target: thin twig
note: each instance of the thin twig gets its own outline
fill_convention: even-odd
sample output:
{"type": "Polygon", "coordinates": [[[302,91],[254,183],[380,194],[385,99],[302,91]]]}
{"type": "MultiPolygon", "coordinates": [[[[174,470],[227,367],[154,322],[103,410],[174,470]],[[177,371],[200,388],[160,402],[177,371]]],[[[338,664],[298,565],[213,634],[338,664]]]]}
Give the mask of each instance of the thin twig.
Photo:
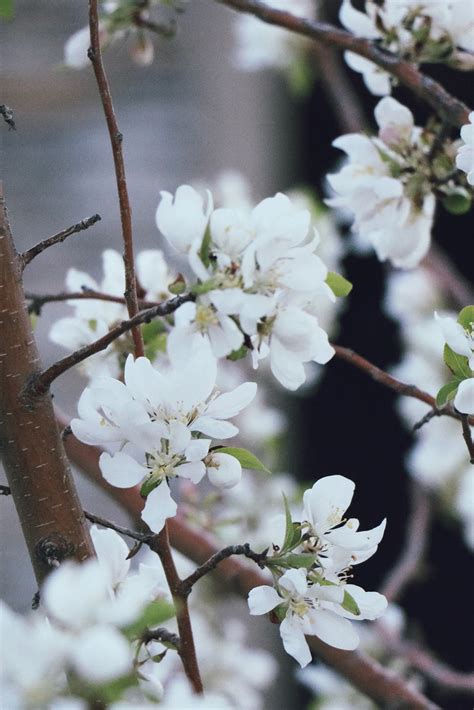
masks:
{"type": "Polygon", "coordinates": [[[87,520],[93,523],[109,529],[143,543],[149,542],[153,535],[149,533],[144,533],[138,532],[117,524],[104,518],[86,511],[84,509],[84,514],[87,520]]]}
{"type": "Polygon", "coordinates": [[[460,127],[467,123],[470,110],[463,102],[449,94],[442,85],[419,71],[415,64],[400,59],[395,55],[382,49],[374,42],[351,34],[328,23],[314,21],[295,16],[288,12],[275,9],[257,0],[215,0],[221,4],[226,5],[238,11],[249,13],[272,25],[278,26],[341,50],[351,51],[370,60],[395,77],[415,94],[427,102],[441,117],[452,125],[460,127]]]}
{"type": "Polygon", "coordinates": [[[182,580],[181,586],[182,592],[188,595],[196,582],[213,570],[224,560],[235,555],[242,555],[254,561],[260,568],[264,569],[267,556],[266,551],[259,553],[252,551],[247,543],[242,545],[232,545],[222,549],[214,554],[204,563],[197,568],[189,576],[182,580]]]}
{"type": "MultiPolygon", "coordinates": [[[[25,298],[31,302],[28,307],[28,312],[40,315],[43,306],[48,303],[69,301],[70,300],[99,300],[121,304],[125,304],[125,298],[88,289],[84,289],[83,291],[70,293],[64,292],[52,294],[43,294],[25,293],[25,298]]],[[[138,303],[140,310],[160,305],[156,302],[139,299],[138,303]]]]}
{"type": "Polygon", "coordinates": [[[474,443],[473,443],[471,430],[469,422],[469,416],[466,414],[461,414],[462,429],[463,433],[463,437],[465,441],[469,452],[470,458],[470,463],[474,465],[474,443]]]}
{"type": "Polygon", "coordinates": [[[171,632],[165,628],[158,628],[153,630],[149,629],[142,634],[140,641],[146,645],[152,641],[156,641],[160,642],[164,644],[168,644],[172,646],[179,652],[180,648],[180,641],[179,636],[171,632]]]}
{"type": "Polygon", "coordinates": [[[194,300],[195,296],[191,293],[182,296],[178,296],[155,306],[137,313],[134,317],[121,323],[106,334],[92,343],[85,346],[58,361],[48,368],[31,379],[24,388],[24,400],[30,402],[46,393],[51,384],[55,379],[74,366],[85,360],[94,354],[104,350],[119,337],[133,328],[141,324],[146,323],[157,317],[169,315],[178,309],[183,303],[194,300]]]}
{"type": "MultiPolygon", "coordinates": [[[[134,259],[131,208],[128,193],[122,147],[123,136],[119,129],[113,106],[112,98],[105,69],[103,64],[100,44],[99,23],[98,0],[89,0],[89,17],[90,39],[91,45],[88,51],[88,56],[92,64],[108,128],[114,163],[121,219],[123,246],[123,255],[125,270],[125,295],[129,317],[132,318],[139,312],[134,259]]],[[[143,341],[138,323],[132,327],[132,333],[135,349],[135,356],[138,357],[144,354],[143,341]]]]}
{"type": "Polygon", "coordinates": [[[419,572],[427,546],[433,511],[431,498],[429,492],[418,483],[413,482],[411,492],[411,508],[410,517],[407,524],[407,530],[405,536],[405,544],[398,560],[387,576],[383,585],[381,591],[390,602],[397,602],[407,586],[419,572]]]}
{"type": "Polygon", "coordinates": [[[445,406],[441,408],[434,408],[432,409],[413,425],[412,429],[414,433],[419,430],[432,419],[436,417],[442,416],[446,411],[446,406],[445,406]]]}
{"type": "Polygon", "coordinates": [[[101,220],[100,214],[96,214],[86,219],[85,219],[38,243],[23,253],[21,257],[23,264],[23,268],[27,265],[37,256],[50,247],[63,242],[70,236],[80,232],[86,230],[101,220]]]}

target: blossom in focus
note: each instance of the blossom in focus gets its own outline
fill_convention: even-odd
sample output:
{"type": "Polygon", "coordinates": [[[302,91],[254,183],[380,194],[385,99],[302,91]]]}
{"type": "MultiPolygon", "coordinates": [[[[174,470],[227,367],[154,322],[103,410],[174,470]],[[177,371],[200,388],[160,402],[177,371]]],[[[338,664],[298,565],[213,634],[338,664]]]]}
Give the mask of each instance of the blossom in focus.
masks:
{"type": "Polygon", "coordinates": [[[454,400],[454,405],[457,410],[463,414],[474,415],[474,377],[463,380],[459,385],[454,400]]]}
{"type": "Polygon", "coordinates": [[[191,187],[187,185],[181,185],[176,191],[174,198],[172,194],[165,191],[161,192],[161,200],[156,212],[156,223],[159,230],[172,246],[179,252],[183,254],[189,253],[194,244],[200,245],[204,235],[212,208],[212,198],[209,192],[207,206],[205,207],[203,198],[191,187]]]}
{"type": "Polygon", "coordinates": [[[238,434],[238,429],[227,420],[235,416],[251,402],[256,392],[256,383],[245,382],[231,392],[221,394],[215,393],[216,362],[208,348],[201,347],[184,366],[160,372],[145,358],[127,358],[123,383],[111,378],[100,378],[82,393],[78,406],[79,418],[72,420],[71,426],[76,436],[85,443],[101,445],[108,450],[101,455],[99,465],[106,480],[114,486],[125,488],[142,483],[142,490],[147,496],[142,518],[154,532],[160,532],[167,518],[175,515],[177,507],[167,481],[178,476],[198,484],[206,473],[213,484],[224,488],[236,484],[240,478],[241,468],[239,461],[230,455],[209,450],[211,438],[226,439],[238,434]]]}
{"type": "Polygon", "coordinates": [[[461,129],[461,138],[463,142],[463,145],[459,147],[456,157],[456,166],[461,170],[467,174],[467,180],[470,185],[474,185],[474,111],[469,114],[469,124],[464,125],[461,129]]]}
{"type": "Polygon", "coordinates": [[[380,260],[390,260],[396,267],[409,268],[416,267],[429,250],[436,198],[431,192],[429,183],[414,186],[413,173],[404,156],[406,151],[424,150],[419,142],[419,129],[414,126],[413,116],[409,110],[390,97],[384,97],[376,107],[375,114],[379,127],[379,137],[373,140],[363,134],[347,134],[336,139],[333,145],[348,154],[348,160],[339,173],[328,175],[328,181],[338,196],[327,201],[331,206],[349,209],[354,215],[354,229],[363,240],[372,244],[380,260]]]}

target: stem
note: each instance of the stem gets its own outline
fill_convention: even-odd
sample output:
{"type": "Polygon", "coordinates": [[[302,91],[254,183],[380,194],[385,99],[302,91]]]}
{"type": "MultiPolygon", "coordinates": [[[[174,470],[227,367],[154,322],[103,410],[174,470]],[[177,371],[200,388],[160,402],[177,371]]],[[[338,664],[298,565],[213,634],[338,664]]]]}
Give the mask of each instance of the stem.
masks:
{"type": "MultiPolygon", "coordinates": [[[[100,44],[98,0],[89,0],[89,17],[90,39],[91,45],[87,54],[92,64],[108,128],[114,162],[122,228],[123,248],[123,255],[125,270],[125,295],[129,317],[135,316],[139,312],[134,259],[131,208],[129,200],[122,147],[123,136],[119,129],[115,114],[109,85],[102,59],[100,44]]],[[[138,325],[133,325],[132,332],[136,358],[144,354],[142,337],[138,325]]]]}
{"type": "Polygon", "coordinates": [[[461,414],[461,421],[462,425],[463,437],[465,441],[469,452],[470,458],[470,463],[474,465],[474,444],[472,438],[471,429],[469,423],[470,419],[468,415],[465,414],[461,414]]]}
{"type": "Polygon", "coordinates": [[[72,235],[85,230],[86,230],[102,219],[99,214],[96,214],[70,227],[65,229],[58,233],[38,243],[23,253],[21,256],[23,263],[23,268],[27,265],[38,255],[50,247],[60,243],[64,242],[66,238],[72,235]]]}
{"type": "Polygon", "coordinates": [[[242,555],[254,561],[263,569],[265,566],[265,561],[267,557],[266,551],[262,553],[257,553],[251,550],[249,544],[247,543],[243,545],[231,545],[217,552],[195,570],[195,571],[182,581],[181,586],[182,592],[188,595],[196,582],[213,570],[224,560],[235,555],[242,555]]]}
{"type": "Polygon", "coordinates": [[[187,599],[187,595],[182,590],[182,583],[178,575],[173,559],[169,542],[168,529],[166,524],[162,531],[151,539],[149,543],[150,548],[158,554],[162,563],[167,581],[175,604],[180,641],[178,652],[181,658],[185,672],[195,692],[199,694],[203,693],[203,687],[198,666],[187,599]]]}
{"type": "Polygon", "coordinates": [[[92,355],[105,349],[120,336],[141,324],[149,322],[154,318],[171,314],[179,308],[183,303],[194,300],[193,294],[181,295],[160,304],[139,312],[130,319],[121,323],[106,334],[92,343],[81,348],[58,361],[48,368],[32,377],[26,386],[23,395],[26,401],[32,401],[46,392],[54,380],[68,370],[86,359],[92,355]]]}
{"type": "Polygon", "coordinates": [[[313,21],[295,16],[288,12],[275,9],[257,0],[215,0],[221,4],[226,5],[238,11],[249,13],[272,25],[278,26],[341,50],[349,50],[370,60],[395,77],[416,95],[424,100],[447,122],[454,126],[460,127],[467,123],[470,110],[465,104],[448,93],[441,84],[420,72],[414,64],[400,59],[395,55],[378,47],[376,43],[353,35],[328,23],[313,21]]]}
{"type": "MultiPolygon", "coordinates": [[[[43,294],[25,293],[25,298],[31,302],[28,307],[30,313],[40,314],[43,306],[48,303],[56,302],[60,302],[72,300],[97,300],[125,304],[125,298],[91,290],[84,289],[83,291],[77,292],[49,294],[43,294]]],[[[144,309],[153,307],[160,304],[156,302],[141,300],[138,301],[140,309],[144,309]]]]}
{"type": "Polygon", "coordinates": [[[15,250],[8,221],[2,188],[0,183],[0,328],[1,332],[0,357],[0,449],[10,489],[18,514],[37,580],[39,585],[55,563],[67,557],[73,557],[80,561],[92,556],[94,552],[56,422],[51,397],[44,397],[35,402],[34,408],[21,401],[21,391],[26,382],[38,372],[39,358],[29,316],[25,304],[21,278],[23,262],[15,250]]]}

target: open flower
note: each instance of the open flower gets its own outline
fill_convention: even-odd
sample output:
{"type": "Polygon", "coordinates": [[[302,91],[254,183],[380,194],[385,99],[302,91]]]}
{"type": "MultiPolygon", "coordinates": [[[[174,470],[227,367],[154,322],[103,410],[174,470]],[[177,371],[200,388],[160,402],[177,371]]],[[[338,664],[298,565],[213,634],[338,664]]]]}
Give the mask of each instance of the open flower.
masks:
{"type": "Polygon", "coordinates": [[[443,317],[435,313],[435,318],[437,321],[447,344],[454,352],[468,358],[470,370],[474,370],[474,322],[470,323],[471,329],[466,329],[452,317],[443,317]]]}
{"type": "Polygon", "coordinates": [[[474,185],[474,111],[469,114],[469,119],[470,123],[465,125],[461,129],[461,137],[463,144],[458,150],[456,158],[456,166],[461,170],[467,174],[467,180],[470,185],[474,185]]]}
{"type": "Polygon", "coordinates": [[[156,213],[156,224],[161,233],[178,252],[185,254],[189,253],[194,244],[200,245],[204,235],[212,209],[212,196],[208,192],[208,202],[206,210],[204,206],[204,200],[193,188],[187,185],[181,185],[177,190],[173,200],[173,194],[165,191],[161,192],[161,200],[156,213]]]}

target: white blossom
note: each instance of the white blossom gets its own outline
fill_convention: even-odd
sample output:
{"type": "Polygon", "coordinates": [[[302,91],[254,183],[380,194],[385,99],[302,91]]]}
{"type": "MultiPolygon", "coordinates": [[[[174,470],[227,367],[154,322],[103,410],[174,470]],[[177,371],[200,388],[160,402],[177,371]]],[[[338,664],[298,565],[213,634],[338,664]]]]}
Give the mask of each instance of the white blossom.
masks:
{"type": "Polygon", "coordinates": [[[457,410],[463,414],[474,415],[474,377],[463,380],[459,385],[454,400],[454,405],[457,410]]]}
{"type": "Polygon", "coordinates": [[[406,148],[417,149],[420,131],[414,125],[412,114],[408,109],[390,97],[384,97],[376,107],[375,114],[379,127],[379,138],[371,139],[361,134],[350,134],[337,138],[332,144],[348,154],[348,160],[339,173],[328,175],[328,181],[338,196],[328,201],[332,206],[345,208],[354,213],[354,228],[364,240],[372,244],[380,260],[389,260],[396,266],[403,268],[412,268],[418,265],[429,249],[435,205],[435,199],[428,185],[418,189],[419,193],[416,203],[410,193],[412,174],[409,169],[404,173],[405,163],[404,152],[406,148]]]}
{"type": "Polygon", "coordinates": [[[176,191],[174,198],[172,194],[165,191],[161,192],[161,200],[156,213],[156,223],[159,230],[163,235],[176,250],[183,254],[189,253],[195,244],[200,245],[206,229],[212,208],[212,196],[208,192],[207,205],[205,209],[203,198],[191,187],[187,185],[181,185],[176,191]]]}
{"type": "Polygon", "coordinates": [[[470,328],[465,328],[453,318],[449,317],[443,317],[435,313],[435,317],[447,344],[454,352],[468,358],[470,370],[474,370],[474,322],[470,323],[470,328]]]}
{"type": "Polygon", "coordinates": [[[463,145],[459,147],[456,157],[456,166],[461,170],[467,174],[467,180],[470,185],[474,185],[474,112],[469,113],[469,123],[465,125],[461,128],[461,138],[463,142],[463,145]]]}

